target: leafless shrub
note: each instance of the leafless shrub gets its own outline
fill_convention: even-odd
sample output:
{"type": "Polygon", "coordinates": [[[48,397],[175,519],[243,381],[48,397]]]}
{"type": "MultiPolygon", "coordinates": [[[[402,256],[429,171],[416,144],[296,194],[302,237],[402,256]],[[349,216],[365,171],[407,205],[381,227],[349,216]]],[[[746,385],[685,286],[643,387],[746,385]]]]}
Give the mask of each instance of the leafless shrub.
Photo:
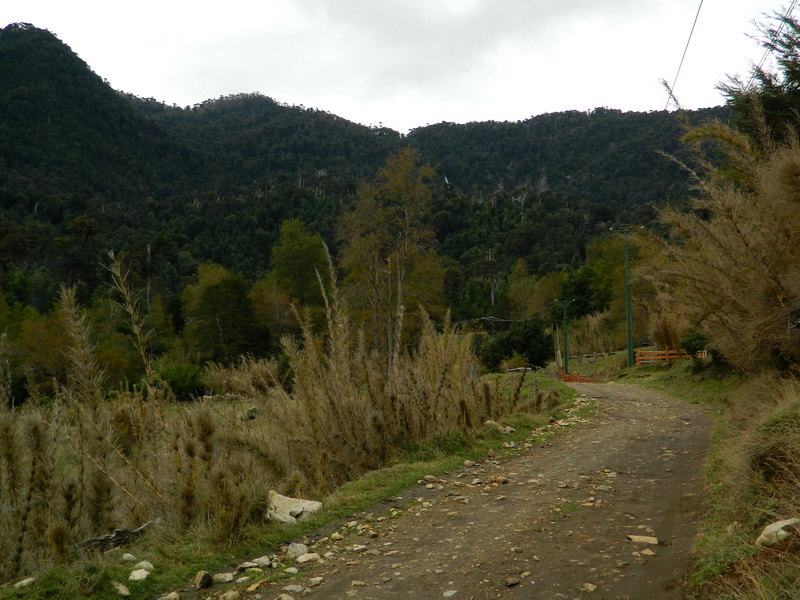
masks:
{"type": "Polygon", "coordinates": [[[765,157],[758,154],[745,136],[717,124],[705,134],[712,134],[722,141],[729,163],[727,174],[708,165],[706,175],[697,178],[697,193],[691,204],[691,211],[665,209],[661,215],[673,238],[671,244],[651,238],[649,255],[655,260],[646,269],[646,274],[660,292],[659,299],[666,312],[686,316],[689,322],[708,336],[713,347],[733,365],[748,372],[768,367],[784,368],[798,364],[800,357],[800,222],[797,218],[797,200],[800,195],[800,179],[794,176],[800,166],[800,147],[795,142],[773,150],[765,157]]]}
{"type": "Polygon", "coordinates": [[[133,342],[144,369],[146,381],[149,381],[152,375],[152,359],[148,350],[148,343],[153,334],[152,329],[147,327],[144,316],[140,310],[139,299],[129,283],[129,272],[123,266],[122,261],[113,251],[108,253],[110,263],[106,266],[112,278],[112,286],[119,296],[118,305],[127,316],[133,337],[133,342]]]}
{"type": "Polygon", "coordinates": [[[649,321],[649,326],[650,338],[660,349],[680,349],[680,338],[687,328],[685,319],[680,315],[664,311],[663,312],[653,313],[649,321]]]}
{"type": "MultiPolygon", "coordinates": [[[[391,378],[382,359],[366,346],[363,334],[348,320],[334,284],[326,297],[327,331],[318,334],[306,321],[300,339],[286,338],[282,342],[295,378],[290,389],[280,384],[276,362],[246,358],[233,366],[207,369],[225,400],[175,404],[153,375],[144,389],[104,390],[104,373],[95,357],[90,327],[71,290],[61,291],[61,315],[70,339],[68,371],[48,409],[27,406],[17,409],[0,406],[0,546],[3,576],[11,578],[30,557],[53,562],[68,561],[76,544],[119,528],[131,529],[158,517],[165,528],[222,542],[267,519],[269,489],[297,496],[319,495],[387,461],[404,446],[454,432],[469,433],[510,408],[524,403],[521,384],[503,396],[497,384],[482,385],[474,376],[476,361],[469,335],[462,335],[446,322],[440,331],[426,318],[414,347],[395,356],[391,378]]],[[[148,358],[142,337],[141,354],[148,358]]]]}
{"type": "Polygon", "coordinates": [[[238,362],[230,365],[209,364],[205,370],[203,377],[203,382],[207,389],[215,393],[227,393],[246,398],[262,396],[271,388],[280,384],[281,380],[277,363],[274,359],[258,359],[244,355],[238,362]]]}
{"type": "Polygon", "coordinates": [[[91,330],[88,319],[78,306],[75,297],[75,289],[62,287],[59,294],[60,311],[62,322],[67,332],[70,345],[65,353],[69,361],[69,370],[66,384],[59,389],[59,394],[71,401],[78,402],[91,409],[97,408],[104,395],[103,386],[105,377],[95,355],[95,346],[91,338],[91,330]]]}

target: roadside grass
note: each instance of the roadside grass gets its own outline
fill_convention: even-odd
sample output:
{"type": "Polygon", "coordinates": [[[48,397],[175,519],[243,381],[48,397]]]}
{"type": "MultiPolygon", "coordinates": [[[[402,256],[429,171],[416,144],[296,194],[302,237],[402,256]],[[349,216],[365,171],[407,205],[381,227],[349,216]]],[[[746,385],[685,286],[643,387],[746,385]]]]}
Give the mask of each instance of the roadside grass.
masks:
{"type": "Polygon", "coordinates": [[[754,543],[764,526],[773,521],[800,516],[800,386],[784,379],[777,373],[764,373],[758,376],[744,377],[712,364],[681,361],[670,365],[655,365],[621,369],[614,379],[619,382],[639,385],[677,397],[696,405],[715,419],[706,463],[706,498],[705,511],[700,523],[693,566],[688,582],[690,597],[699,600],[715,599],[744,600],[788,599],[800,597],[800,562],[797,558],[800,542],[793,541],[772,549],[759,549],[754,543]]]}
{"type": "Polygon", "coordinates": [[[592,377],[599,382],[607,381],[618,374],[626,366],[626,352],[616,352],[612,353],[570,357],[569,364],[569,371],[580,375],[592,377]]]}
{"type": "MultiPolygon", "coordinates": [[[[8,585],[0,590],[0,598],[24,600],[75,600],[89,598],[100,600],[117,600],[120,596],[113,588],[112,581],[123,583],[129,588],[131,600],[153,598],[186,586],[200,569],[214,572],[232,568],[253,557],[279,553],[281,546],[364,510],[387,498],[395,497],[427,475],[438,475],[460,468],[466,460],[479,460],[491,453],[499,459],[519,453],[524,442],[543,443],[569,427],[547,428],[548,422],[564,418],[567,414],[586,418],[594,411],[590,402],[575,406],[573,390],[545,374],[527,373],[519,390],[518,405],[524,406],[526,399],[547,396],[558,399],[547,409],[537,413],[511,412],[497,419],[500,424],[515,427],[515,433],[502,434],[494,427],[486,426],[468,437],[459,432],[439,434],[427,442],[409,445],[387,466],[370,472],[337,488],[323,500],[323,508],[308,519],[293,525],[271,524],[247,527],[236,539],[223,544],[208,538],[208,534],[181,533],[159,525],[141,540],[104,554],[90,553],[83,559],[38,573],[35,583],[19,590],[8,585]],[[123,563],[121,557],[125,551],[154,564],[155,572],[143,582],[128,582],[133,563],[123,563]]],[[[490,374],[485,377],[490,385],[496,386],[505,394],[514,392],[519,382],[519,374],[490,374]]],[[[219,410],[243,411],[240,403],[224,401],[219,410]]],[[[275,570],[264,577],[285,578],[282,571],[275,570]]]]}
{"type": "Polygon", "coordinates": [[[682,360],[662,365],[656,364],[620,369],[614,379],[619,382],[635,384],[668,394],[696,405],[712,416],[718,416],[725,413],[742,399],[742,388],[749,380],[723,368],[717,367],[709,363],[704,363],[699,366],[690,360],[682,360]]]}

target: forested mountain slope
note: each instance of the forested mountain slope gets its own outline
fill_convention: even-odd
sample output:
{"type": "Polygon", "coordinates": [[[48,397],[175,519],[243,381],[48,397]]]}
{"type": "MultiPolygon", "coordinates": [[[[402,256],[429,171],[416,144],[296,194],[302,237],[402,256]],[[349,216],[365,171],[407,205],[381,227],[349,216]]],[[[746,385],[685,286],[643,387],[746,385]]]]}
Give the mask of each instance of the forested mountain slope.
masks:
{"type": "MultiPolygon", "coordinates": [[[[124,250],[135,272],[148,274],[162,293],[176,293],[203,261],[214,261],[254,279],[264,272],[282,220],[298,217],[335,247],[334,223],[343,206],[351,205],[360,180],[373,176],[389,155],[410,144],[436,169],[437,196],[429,212],[442,253],[471,274],[506,270],[516,258],[525,257],[533,273],[580,260],[584,241],[613,222],[645,222],[652,216],[648,206],[686,197],[689,177],[661,153],[681,153],[682,118],[668,112],[628,113],[606,109],[540,115],[521,122],[445,123],[414,129],[407,136],[385,128],[368,128],[320,110],[285,105],[258,94],[233,95],[182,108],[117,92],[52,33],[23,23],[0,30],[0,286],[14,298],[43,308],[60,282],[79,284],[89,294],[101,277],[99,264],[104,249],[124,250]]],[[[719,115],[722,108],[688,113],[693,122],[719,115]]]]}
{"type": "Polygon", "coordinates": [[[0,31],[0,174],[3,180],[0,199],[5,207],[21,202],[25,209],[32,208],[29,201],[49,200],[39,205],[38,210],[49,210],[51,201],[63,199],[87,200],[98,195],[110,201],[125,200],[158,192],[161,182],[172,182],[176,186],[186,186],[187,177],[203,173],[203,157],[167,130],[133,110],[128,101],[114,90],[65,45],[49,32],[24,25],[11,25],[0,31]]]}
{"type": "MultiPolygon", "coordinates": [[[[688,179],[680,167],[663,156],[669,154],[689,160],[680,142],[686,123],[674,114],[665,111],[641,113],[598,108],[591,112],[572,111],[535,116],[520,122],[487,122],[462,125],[443,123],[411,131],[408,139],[436,164],[453,184],[468,189],[477,185],[514,187],[525,184],[538,191],[549,190],[582,196],[609,206],[619,207],[681,199],[686,197],[688,179]]],[[[688,112],[685,117],[693,123],[724,115],[720,107],[688,112]]]]}

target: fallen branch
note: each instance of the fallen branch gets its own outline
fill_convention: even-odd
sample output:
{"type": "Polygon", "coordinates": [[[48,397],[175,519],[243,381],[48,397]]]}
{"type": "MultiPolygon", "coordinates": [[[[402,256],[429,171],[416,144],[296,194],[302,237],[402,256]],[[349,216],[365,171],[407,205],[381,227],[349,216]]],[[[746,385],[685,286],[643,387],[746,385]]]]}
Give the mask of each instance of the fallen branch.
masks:
{"type": "Polygon", "coordinates": [[[106,551],[129,543],[134,539],[139,537],[151,526],[152,522],[148,522],[134,530],[117,529],[111,534],[100,537],[88,539],[78,544],[72,545],[75,552],[89,548],[96,549],[100,551],[106,551]]]}

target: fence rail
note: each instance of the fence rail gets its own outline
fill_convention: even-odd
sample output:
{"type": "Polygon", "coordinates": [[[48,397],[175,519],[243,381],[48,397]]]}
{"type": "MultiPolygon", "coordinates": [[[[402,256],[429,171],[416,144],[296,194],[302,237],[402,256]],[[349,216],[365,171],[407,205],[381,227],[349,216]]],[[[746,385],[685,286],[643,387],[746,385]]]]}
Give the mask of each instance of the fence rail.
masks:
{"type": "Polygon", "coordinates": [[[662,362],[667,362],[675,360],[689,359],[693,357],[685,351],[686,350],[635,350],[635,364],[638,366],[662,362]]]}

